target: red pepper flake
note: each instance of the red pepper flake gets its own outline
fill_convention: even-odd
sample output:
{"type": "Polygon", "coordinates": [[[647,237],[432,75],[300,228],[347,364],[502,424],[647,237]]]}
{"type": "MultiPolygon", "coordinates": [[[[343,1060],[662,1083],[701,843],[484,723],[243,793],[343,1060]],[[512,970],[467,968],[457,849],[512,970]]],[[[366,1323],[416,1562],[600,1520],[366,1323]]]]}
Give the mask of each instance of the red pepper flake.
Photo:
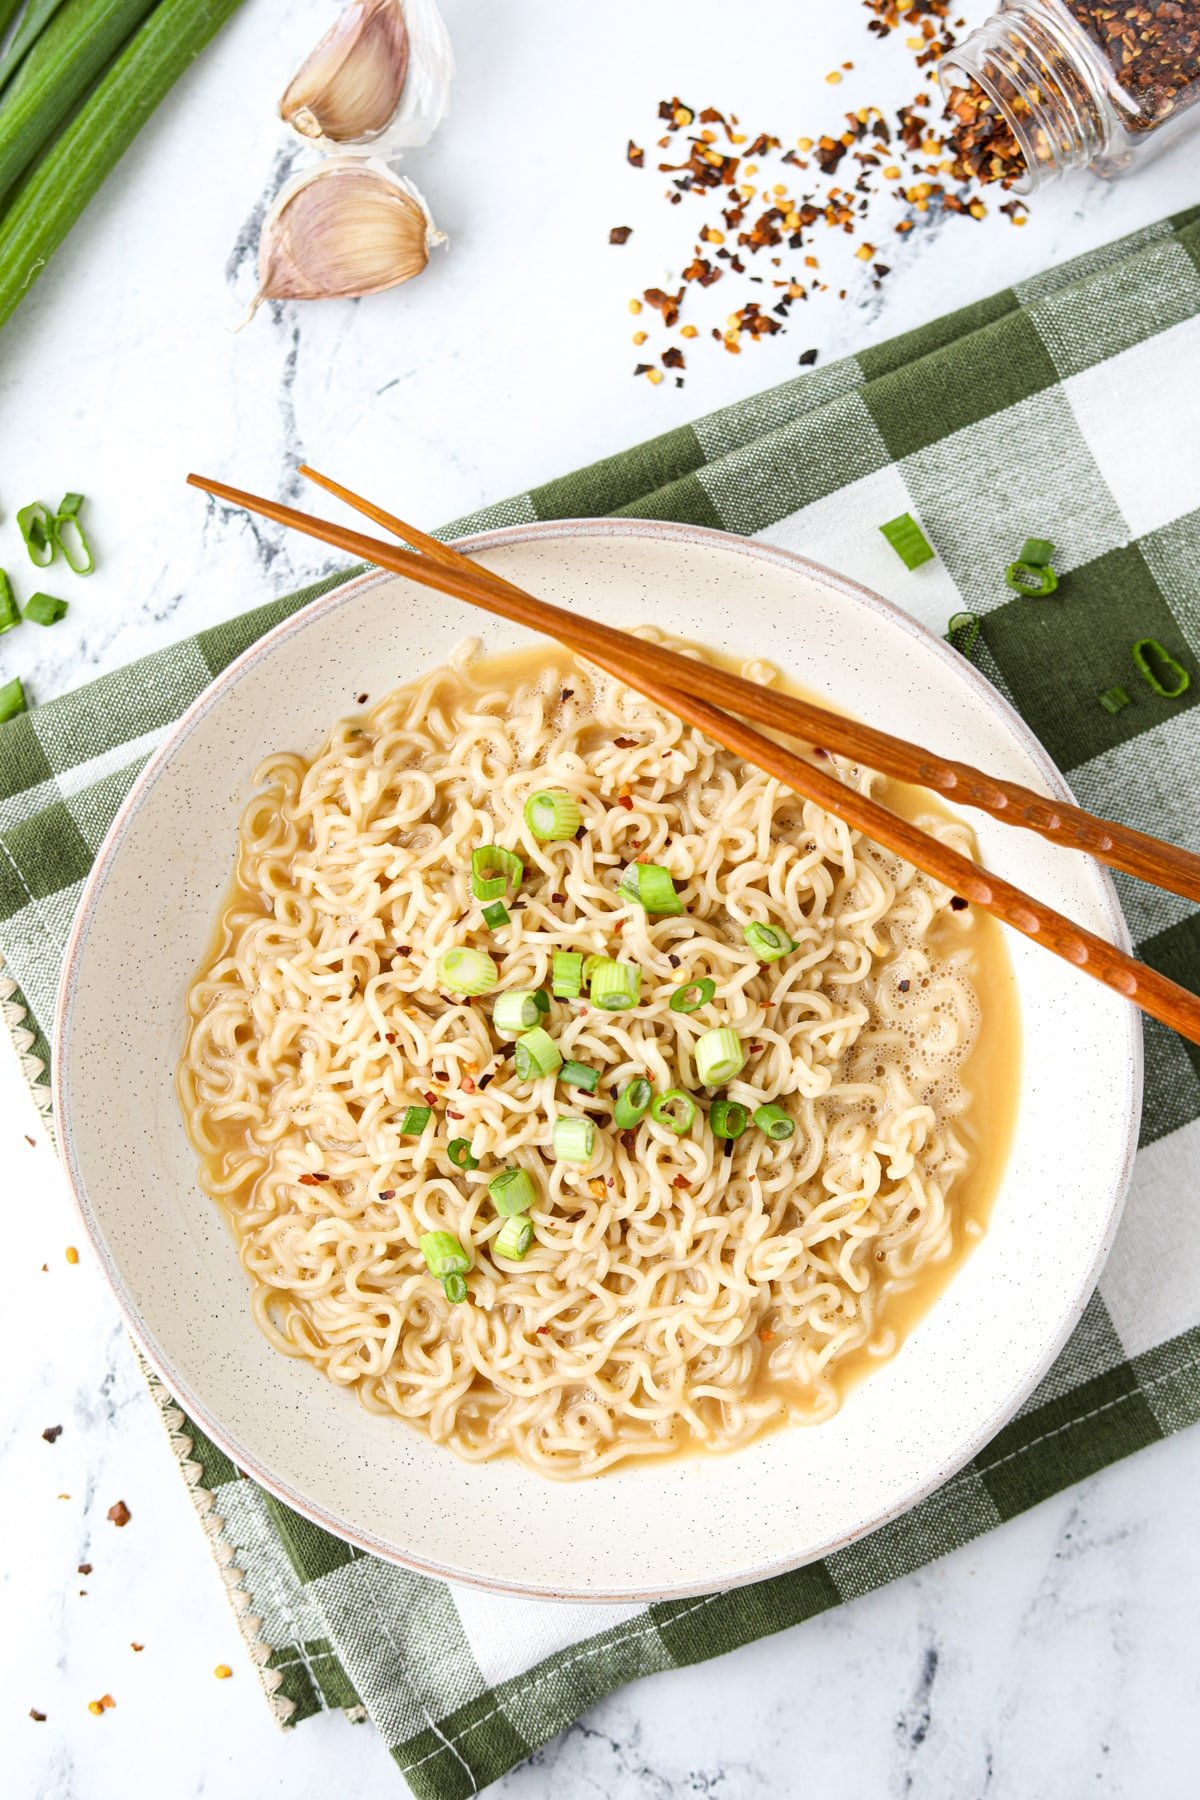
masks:
{"type": "Polygon", "coordinates": [[[319,1182],[317,1176],[311,1173],[302,1173],[298,1179],[300,1185],[311,1186],[318,1186],[319,1182]]]}
{"type": "Polygon", "coordinates": [[[676,1189],[690,1189],[690,1179],[679,1173],[672,1179],[671,1186],[676,1189]]]}
{"type": "Polygon", "coordinates": [[[133,1652],[138,1653],[143,1652],[145,1645],[142,1643],[131,1641],[130,1647],[133,1652]]]}
{"type": "Polygon", "coordinates": [[[812,366],[817,362],[818,352],[816,348],[810,348],[801,354],[798,361],[801,366],[812,366]]]}
{"type": "Polygon", "coordinates": [[[482,1092],[495,1077],[497,1071],[492,1071],[481,1076],[477,1085],[478,1090],[482,1092]]]}
{"type": "Polygon", "coordinates": [[[407,958],[411,956],[412,952],[411,946],[405,945],[400,945],[395,948],[394,955],[401,958],[407,958]]]}
{"type": "Polygon", "coordinates": [[[427,1104],[432,1107],[437,1105],[439,1101],[439,1096],[432,1091],[426,1090],[423,1094],[423,1098],[427,1104]]]}
{"type": "Polygon", "coordinates": [[[661,360],[664,366],[668,368],[682,368],[686,366],[683,353],[677,346],[670,346],[662,353],[661,360]]]}
{"type": "Polygon", "coordinates": [[[614,743],[615,747],[625,749],[638,747],[639,741],[635,738],[621,736],[614,739],[614,743]]]}
{"type": "Polygon", "coordinates": [[[627,810],[633,810],[633,801],[631,797],[627,795],[622,795],[618,797],[617,804],[627,810]]]}
{"type": "Polygon", "coordinates": [[[460,1112],[448,1108],[446,1112],[446,1118],[453,1120],[461,1120],[465,1115],[460,1112]]]}
{"type": "Polygon", "coordinates": [[[108,1509],[106,1518],[119,1528],[123,1527],[129,1522],[132,1515],[126,1504],[123,1500],[119,1500],[108,1509]]]}
{"type": "Polygon", "coordinates": [[[93,1571],[93,1566],[89,1563],[81,1563],[77,1568],[77,1573],[83,1576],[89,1576],[93,1571]]]}
{"type": "Polygon", "coordinates": [[[394,1045],[397,1041],[397,1034],[393,1032],[389,1032],[385,1034],[385,1041],[390,1045],[394,1045]]]}
{"type": "Polygon", "coordinates": [[[387,1190],[381,1190],[379,1196],[380,1201],[391,1201],[395,1196],[395,1190],[389,1189],[387,1190]]]}
{"type": "Polygon", "coordinates": [[[47,1718],[47,1714],[34,1707],[30,1707],[28,1715],[33,1722],[45,1722],[47,1718]]]}
{"type": "Polygon", "coordinates": [[[365,705],[369,698],[368,693],[359,693],[356,698],[356,704],[360,705],[365,705]]]}
{"type": "Polygon", "coordinates": [[[463,1093],[472,1094],[476,1091],[476,1084],[472,1077],[468,1075],[463,1077],[460,1083],[460,1088],[463,1093]]]}
{"type": "Polygon", "coordinates": [[[645,154],[643,148],[637,147],[631,138],[628,143],[626,155],[627,161],[633,166],[639,168],[644,167],[645,154]]]}
{"type": "Polygon", "coordinates": [[[897,983],[898,989],[901,993],[906,993],[910,990],[911,984],[910,980],[906,979],[902,979],[897,983]]]}
{"type": "Polygon", "coordinates": [[[670,327],[677,322],[684,291],[682,287],[674,296],[659,288],[655,287],[644,290],[643,297],[646,303],[660,312],[665,326],[670,327]]]}
{"type": "Polygon", "coordinates": [[[548,1333],[549,1327],[545,1325],[542,1325],[536,1328],[536,1333],[540,1335],[548,1333]]]}
{"type": "Polygon", "coordinates": [[[62,1432],[63,1428],[60,1424],[52,1427],[44,1429],[41,1434],[43,1439],[49,1443],[54,1444],[62,1432]]]}
{"type": "Polygon", "coordinates": [[[31,1147],[37,1147],[36,1139],[28,1134],[23,1134],[26,1143],[31,1147]]]}
{"type": "Polygon", "coordinates": [[[967,899],[957,895],[952,897],[949,903],[952,910],[959,911],[966,909],[968,905],[967,899]]]}
{"type": "Polygon", "coordinates": [[[632,228],[628,226],[618,226],[610,229],[608,242],[612,245],[624,245],[632,234],[632,228]]]}
{"type": "Polygon", "coordinates": [[[565,703],[569,698],[573,697],[575,690],[567,687],[563,687],[560,692],[560,703],[565,703]]]}

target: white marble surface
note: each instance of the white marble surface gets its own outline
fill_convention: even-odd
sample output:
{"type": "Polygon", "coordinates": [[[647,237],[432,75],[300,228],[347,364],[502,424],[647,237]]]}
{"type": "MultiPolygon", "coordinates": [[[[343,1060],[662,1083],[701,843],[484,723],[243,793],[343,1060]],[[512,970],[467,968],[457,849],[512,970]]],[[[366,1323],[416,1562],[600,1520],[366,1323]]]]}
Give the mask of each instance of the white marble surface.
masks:
{"type": "MultiPolygon", "coordinates": [[[[22,570],[12,512],[34,493],[88,492],[101,567],[53,634],[26,629],[0,640],[0,679],[19,671],[39,699],[289,587],[327,566],[318,550],[208,508],[181,483],[189,466],[286,496],[301,452],[427,522],[455,516],[787,375],[810,344],[827,360],[1199,199],[1188,147],[1123,187],[1084,180],[1041,199],[1023,232],[997,218],[920,232],[887,257],[896,270],[880,295],[811,304],[791,334],[732,358],[702,345],[682,390],[633,381],[626,296],[681,263],[680,215],[622,161],[627,136],[652,143],[656,100],[676,91],[787,135],[833,127],[843,106],[912,97],[912,68],[898,43],[872,44],[854,0],[759,0],[752,27],[732,27],[729,0],[691,0],[686,9],[613,0],[603,9],[555,0],[445,0],[461,63],[452,122],[410,165],[453,243],[419,284],[371,303],[268,310],[241,336],[230,335],[251,291],[251,227],[287,150],[271,108],[293,64],[333,12],[329,0],[251,1],[163,109],[0,340],[0,564],[22,570]],[[849,57],[857,68],[835,92],[822,74],[849,57]],[[614,223],[636,227],[623,251],[605,242],[614,223]]],[[[1200,1556],[1194,1525],[1200,1434],[1190,1433],[1109,1471],[945,1561],[786,1636],[620,1693],[494,1790],[511,1800],[595,1794],[625,1800],[829,1793],[945,1800],[1194,1795],[1195,1612],[1200,1556]]],[[[62,1254],[78,1230],[6,1045],[0,1047],[0,1183],[8,1252],[1,1265],[0,1791],[47,1800],[388,1796],[403,1786],[371,1729],[326,1716],[287,1736],[273,1727],[111,1301],[86,1254],[71,1268],[62,1254]],[[120,1532],[104,1516],[118,1498],[134,1515],[120,1532]],[[85,1703],[108,1691],[117,1709],[94,1719],[85,1703]]]]}

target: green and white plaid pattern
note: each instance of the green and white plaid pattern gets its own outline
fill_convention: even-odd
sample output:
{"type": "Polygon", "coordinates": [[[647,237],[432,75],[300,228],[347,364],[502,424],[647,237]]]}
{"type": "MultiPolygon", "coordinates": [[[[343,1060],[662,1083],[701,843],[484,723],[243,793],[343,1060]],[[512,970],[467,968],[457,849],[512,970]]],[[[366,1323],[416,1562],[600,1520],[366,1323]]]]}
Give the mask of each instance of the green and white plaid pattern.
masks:
{"type": "MultiPolygon", "coordinates": [[[[976,657],[1046,744],[1085,806],[1200,850],[1200,429],[1200,207],[984,302],[463,521],[451,530],[601,513],[693,521],[799,548],[886,592],[938,631],[959,608],[984,616],[976,657]],[[1062,587],[1052,604],[1015,597],[996,576],[1029,534],[1054,538],[1062,587]],[[1154,636],[1194,677],[1181,700],[1158,699],[1134,674],[1129,645],[1154,636]],[[906,509],[918,515],[941,560],[907,574],[876,527],[906,509]],[[1097,694],[1121,682],[1133,701],[1114,717],[1097,705],[1097,694]]],[[[1200,1206],[1200,1051],[1149,1022],[1143,1139],[1124,1225],[1097,1294],[1062,1357],[1023,1410],[969,1467],[905,1517],[820,1563],[745,1590],[643,1608],[561,1608],[457,1590],[367,1558],[295,1516],[251,1484],[184,1419],[195,1489],[233,1557],[274,1688],[294,1722],[323,1706],[365,1706],[416,1794],[436,1800],[475,1794],[612,1688],[636,1676],[706,1658],[809,1617],[924,1563],[1122,1456],[1200,1418],[1200,1206]],[[1169,1219],[1171,1259],[1157,1252],[1169,1219]]],[[[319,590],[311,589],[207,632],[0,727],[0,944],[12,981],[6,1009],[37,1082],[65,936],[80,886],[116,808],[163,730],[240,648],[319,590]]],[[[1186,902],[1117,878],[1139,956],[1180,982],[1200,988],[1200,912],[1186,902]]]]}

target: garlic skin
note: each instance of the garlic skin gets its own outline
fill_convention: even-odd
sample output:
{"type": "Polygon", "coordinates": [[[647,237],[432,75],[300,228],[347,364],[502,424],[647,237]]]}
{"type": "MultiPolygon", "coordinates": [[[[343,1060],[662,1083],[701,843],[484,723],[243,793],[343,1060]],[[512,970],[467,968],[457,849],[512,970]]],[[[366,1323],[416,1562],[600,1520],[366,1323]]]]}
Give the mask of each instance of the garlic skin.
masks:
{"type": "Polygon", "coordinates": [[[454,60],[448,33],[434,0],[353,0],[301,65],[279,103],[279,115],[300,135],[326,152],[366,146],[385,157],[425,144],[448,112],[454,60]]]}
{"type": "Polygon", "coordinates": [[[418,276],[427,265],[430,249],[445,242],[417,188],[376,159],[339,155],[304,170],[284,186],[264,220],[259,249],[259,289],[247,317],[252,317],[264,299],[307,300],[356,297],[382,292],[418,276]]]}

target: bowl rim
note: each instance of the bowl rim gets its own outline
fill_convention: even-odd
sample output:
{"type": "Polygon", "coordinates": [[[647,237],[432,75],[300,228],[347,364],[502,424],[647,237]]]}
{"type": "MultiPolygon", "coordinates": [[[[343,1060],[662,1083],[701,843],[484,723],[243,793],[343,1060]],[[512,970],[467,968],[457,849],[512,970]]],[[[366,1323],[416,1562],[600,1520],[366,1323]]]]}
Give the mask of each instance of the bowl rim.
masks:
{"type": "MultiPolygon", "coordinates": [[[[171,726],[133,783],[99,848],[80,895],[64,954],[50,1042],[53,1116],[64,1172],[80,1222],[134,1342],[169,1395],[237,1468],[293,1510],[339,1539],[373,1556],[423,1575],[501,1595],[568,1603],[636,1604],[712,1594],[712,1584],[687,1582],[660,1588],[560,1589],[506,1581],[404,1552],[312,1501],[270,1470],[213,1415],[171,1363],[141,1318],[120,1269],[109,1253],[76,1156],[66,1049],[70,1036],[80,957],[101,892],[135,814],[182,742],[245,672],[287,640],[372,585],[397,579],[392,572],[369,566],[314,598],[258,638],[222,669],[171,726]]],[[[696,546],[763,561],[831,588],[878,614],[945,663],[991,712],[999,714],[1033,762],[1053,798],[1075,803],[1065,777],[1013,705],[976,667],[902,608],[862,584],[796,551],[712,528],[666,520],[606,517],[524,521],[447,540],[471,556],[528,542],[625,537],[696,546]]],[[[1123,1211],[1138,1144],[1144,1060],[1137,1010],[1127,1001],[1124,1026],[1127,1085],[1121,1099],[1126,1125],[1097,1250],[1065,1307],[1060,1328],[1027,1378],[965,1436],[932,1474],[906,1487],[886,1509],[794,1556],[787,1555],[722,1578],[720,1592],[748,1586],[821,1560],[906,1513],[957,1475],[1018,1411],[1052,1365],[1082,1314],[1110,1252],[1123,1211]]],[[[1132,942],[1110,872],[1088,856],[1113,942],[1129,952],[1132,942]]]]}

